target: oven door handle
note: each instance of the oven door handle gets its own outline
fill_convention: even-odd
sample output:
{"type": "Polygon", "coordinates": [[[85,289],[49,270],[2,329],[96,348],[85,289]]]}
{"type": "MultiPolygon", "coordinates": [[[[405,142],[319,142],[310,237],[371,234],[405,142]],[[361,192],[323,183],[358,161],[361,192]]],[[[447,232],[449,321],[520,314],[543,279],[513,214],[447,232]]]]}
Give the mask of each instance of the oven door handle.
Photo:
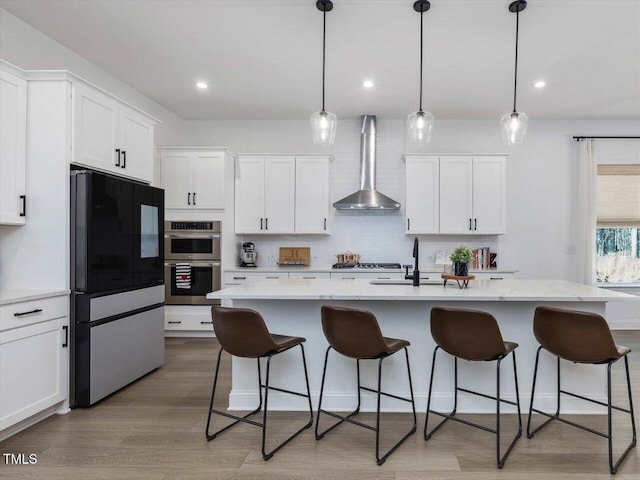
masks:
{"type": "Polygon", "coordinates": [[[170,234],[166,234],[165,233],[164,238],[175,239],[198,239],[217,238],[221,238],[221,234],[210,234],[212,235],[202,234],[180,235],[176,234],[174,235],[170,234]]]}
{"type": "Polygon", "coordinates": [[[186,262],[188,261],[183,262],[177,261],[179,262],[165,262],[164,265],[166,267],[175,266],[180,263],[185,263],[193,267],[200,267],[204,266],[219,267],[221,266],[221,262],[201,262],[197,261],[191,262],[186,262]]]}

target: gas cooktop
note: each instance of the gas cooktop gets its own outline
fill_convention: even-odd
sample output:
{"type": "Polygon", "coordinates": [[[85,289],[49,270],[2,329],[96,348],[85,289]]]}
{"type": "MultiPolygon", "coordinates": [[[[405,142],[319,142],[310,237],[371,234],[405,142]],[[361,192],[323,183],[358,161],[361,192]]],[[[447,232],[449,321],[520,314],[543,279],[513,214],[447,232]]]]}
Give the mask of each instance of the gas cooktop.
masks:
{"type": "Polygon", "coordinates": [[[402,266],[398,263],[361,263],[355,264],[337,263],[332,266],[333,269],[355,268],[360,269],[396,269],[400,270],[402,266]]]}

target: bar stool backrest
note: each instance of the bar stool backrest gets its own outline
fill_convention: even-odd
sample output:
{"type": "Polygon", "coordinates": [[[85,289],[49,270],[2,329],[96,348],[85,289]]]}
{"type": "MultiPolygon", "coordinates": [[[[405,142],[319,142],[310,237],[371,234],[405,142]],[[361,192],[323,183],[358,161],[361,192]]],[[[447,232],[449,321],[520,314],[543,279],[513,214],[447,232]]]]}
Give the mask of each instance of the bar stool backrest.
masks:
{"type": "Polygon", "coordinates": [[[277,349],[276,345],[271,336],[262,317],[258,312],[248,309],[220,307],[215,306],[211,308],[213,328],[221,347],[230,354],[240,357],[256,357],[277,349]]]}
{"type": "Polygon", "coordinates": [[[385,342],[376,317],[370,312],[356,309],[324,305],[321,309],[322,325],[325,336],[331,347],[341,354],[353,358],[375,358],[387,350],[387,346],[385,342]]]}
{"type": "Polygon", "coordinates": [[[534,334],[540,345],[554,355],[570,361],[584,363],[601,363],[621,356],[616,346],[606,320],[599,314],[542,306],[536,308],[534,316],[534,334]]]}
{"type": "Polygon", "coordinates": [[[451,355],[468,360],[489,360],[507,353],[503,339],[497,322],[493,315],[481,311],[457,309],[441,307],[433,307],[431,311],[431,333],[436,344],[451,355]]]}

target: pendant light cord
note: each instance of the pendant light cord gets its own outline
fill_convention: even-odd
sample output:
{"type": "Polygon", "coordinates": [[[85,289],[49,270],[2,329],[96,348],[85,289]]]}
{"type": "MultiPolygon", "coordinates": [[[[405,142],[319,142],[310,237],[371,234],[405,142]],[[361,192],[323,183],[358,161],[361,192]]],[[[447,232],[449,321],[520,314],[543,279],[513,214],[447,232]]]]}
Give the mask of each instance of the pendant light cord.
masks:
{"type": "Polygon", "coordinates": [[[325,61],[326,39],[326,5],[324,5],[323,14],[323,57],[322,64],[323,62],[322,75],[322,112],[326,111],[325,110],[325,61]]]}
{"type": "Polygon", "coordinates": [[[516,37],[515,60],[515,64],[514,87],[514,103],[513,112],[516,113],[517,91],[517,86],[518,64],[518,50],[519,28],[519,18],[520,8],[516,12],[516,37]]]}
{"type": "Polygon", "coordinates": [[[420,92],[419,111],[422,112],[423,90],[423,16],[424,12],[422,10],[420,13],[421,17],[420,34],[420,92]]]}

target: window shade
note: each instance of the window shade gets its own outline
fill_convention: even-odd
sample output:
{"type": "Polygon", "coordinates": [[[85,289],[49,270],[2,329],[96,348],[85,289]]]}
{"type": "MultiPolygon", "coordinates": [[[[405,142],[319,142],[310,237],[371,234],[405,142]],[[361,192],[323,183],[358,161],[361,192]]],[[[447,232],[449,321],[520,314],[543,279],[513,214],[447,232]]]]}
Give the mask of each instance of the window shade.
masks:
{"type": "Polygon", "coordinates": [[[640,227],[640,165],[599,165],[597,179],[597,227],[640,227]]]}

